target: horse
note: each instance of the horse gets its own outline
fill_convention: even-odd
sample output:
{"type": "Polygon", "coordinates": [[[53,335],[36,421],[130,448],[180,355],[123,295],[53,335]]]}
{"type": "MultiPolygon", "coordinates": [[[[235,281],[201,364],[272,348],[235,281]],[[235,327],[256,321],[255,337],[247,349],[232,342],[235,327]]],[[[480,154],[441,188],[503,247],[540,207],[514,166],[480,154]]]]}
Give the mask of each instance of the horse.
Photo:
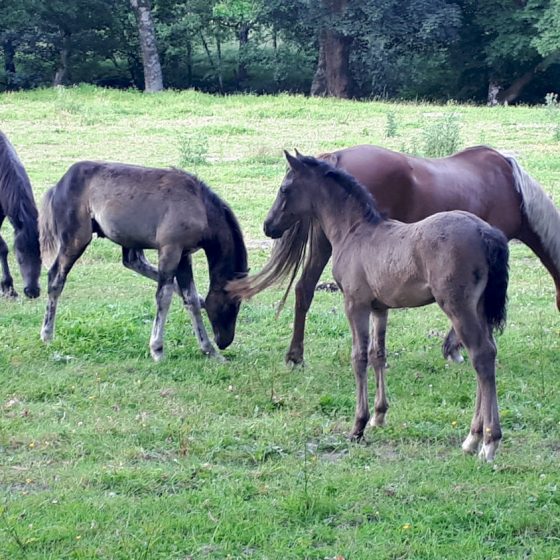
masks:
{"type": "MultiPolygon", "coordinates": [[[[29,298],[37,298],[40,294],[39,278],[41,271],[41,259],[38,226],[38,213],[29,178],[12,145],[4,133],[0,132],[0,228],[7,216],[15,231],[14,244],[16,257],[24,284],[24,294],[29,298]]],[[[0,281],[0,288],[3,295],[7,297],[17,297],[8,263],[8,245],[0,235],[0,262],[2,269],[2,277],[0,281]]]]}
{"type": "MultiPolygon", "coordinates": [[[[502,231],[508,239],[516,238],[533,250],[550,273],[556,285],[556,304],[560,311],[560,214],[549,197],[536,181],[523,170],[514,157],[506,156],[491,148],[483,146],[471,147],[448,157],[433,159],[420,158],[369,145],[359,145],[318,156],[336,167],[345,170],[356,178],[376,199],[379,209],[390,218],[409,223],[416,222],[440,211],[461,210],[471,212],[502,231]]],[[[306,219],[294,224],[274,245],[270,259],[260,272],[252,277],[249,291],[253,295],[274,284],[289,277],[289,283],[280,305],[280,310],[301,266],[303,270],[295,289],[295,313],[292,339],[285,358],[288,363],[298,364],[303,362],[305,320],[313,298],[316,285],[333,251],[317,221],[306,219]]],[[[452,330],[443,343],[443,356],[459,363],[463,360],[459,351],[460,343],[452,330]]]]}
{"type": "MultiPolygon", "coordinates": [[[[352,331],[352,359],[357,388],[356,411],[351,438],[360,440],[370,417],[368,402],[367,366],[373,366],[377,385],[372,426],[384,426],[388,405],[385,384],[385,335],[389,309],[416,307],[436,302],[448,317],[468,353],[477,375],[477,388],[475,410],[469,433],[462,446],[465,452],[475,453],[481,444],[479,458],[488,461],[493,460],[502,435],[498,411],[495,381],[496,347],[492,332],[505,328],[508,275],[508,243],[504,234],[473,214],[462,211],[441,212],[411,224],[388,219],[381,213],[372,195],[352,176],[326,161],[298,154],[296,158],[285,152],[290,167],[264,223],[266,236],[278,239],[299,220],[311,219],[317,222],[332,248],[334,278],[344,296],[345,310],[352,331]],[[370,317],[373,325],[371,339],[369,332],[370,317]]],[[[241,295],[244,281],[240,280],[230,287],[241,295]]]]}
{"type": "Polygon", "coordinates": [[[178,169],[162,169],[107,162],[80,161],[71,166],[56,185],[47,191],[43,199],[40,214],[40,243],[45,258],[57,254],[48,273],[48,301],[41,333],[42,340],[47,343],[53,338],[57,303],[69,272],[91,241],[94,233],[99,237],[105,237],[122,247],[123,266],[157,282],[156,301],[157,310],[149,344],[151,356],[157,362],[163,358],[163,339],[165,322],[174,289],[178,291],[186,308],[190,312],[196,337],[203,353],[220,358],[208,337],[201,316],[201,302],[194,284],[191,253],[203,249],[208,261],[210,281],[209,290],[204,305],[212,327],[215,343],[221,351],[233,342],[240,301],[225,290],[229,280],[242,278],[248,273],[247,252],[240,226],[231,208],[203,182],[193,175],[178,169]],[[144,258],[143,249],[155,249],[159,252],[157,269],[144,258]]]}

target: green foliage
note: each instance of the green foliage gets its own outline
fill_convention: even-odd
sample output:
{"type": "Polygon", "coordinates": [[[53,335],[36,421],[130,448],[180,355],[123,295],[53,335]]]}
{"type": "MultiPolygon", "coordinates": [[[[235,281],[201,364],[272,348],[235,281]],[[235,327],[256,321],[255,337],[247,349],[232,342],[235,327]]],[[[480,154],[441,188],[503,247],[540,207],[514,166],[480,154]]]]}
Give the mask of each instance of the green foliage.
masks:
{"type": "Polygon", "coordinates": [[[553,137],[555,141],[560,141],[560,104],[558,100],[558,93],[548,93],[545,97],[545,106],[548,117],[554,128],[553,137]]]}
{"type": "Polygon", "coordinates": [[[181,135],[179,145],[179,166],[188,170],[192,166],[206,164],[208,156],[208,140],[207,136],[200,132],[189,132],[181,135]]]}
{"type": "Polygon", "coordinates": [[[459,114],[454,113],[449,113],[425,125],[422,132],[422,154],[427,157],[444,157],[452,154],[458,151],[461,146],[459,114]]]}
{"type": "Polygon", "coordinates": [[[397,136],[398,127],[396,115],[394,111],[389,111],[386,115],[385,136],[388,138],[397,136]]]}

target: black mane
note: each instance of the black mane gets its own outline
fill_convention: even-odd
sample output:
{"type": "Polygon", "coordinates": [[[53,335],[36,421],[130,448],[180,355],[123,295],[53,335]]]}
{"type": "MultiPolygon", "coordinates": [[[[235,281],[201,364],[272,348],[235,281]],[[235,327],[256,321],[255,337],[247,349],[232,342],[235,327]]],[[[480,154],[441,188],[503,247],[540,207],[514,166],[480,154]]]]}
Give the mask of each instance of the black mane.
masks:
{"type": "Polygon", "coordinates": [[[208,208],[213,207],[225,220],[229,227],[232,238],[235,251],[234,260],[234,272],[240,274],[244,274],[248,272],[248,259],[247,252],[241,228],[238,221],[230,207],[209,187],[202,181],[189,174],[187,174],[196,179],[202,189],[208,208]]]}
{"type": "Polygon", "coordinates": [[[374,223],[379,223],[385,219],[383,215],[378,208],[375,199],[367,189],[353,176],[342,169],[336,167],[327,161],[321,160],[311,156],[303,156],[299,155],[298,160],[308,166],[316,169],[325,176],[335,180],[338,185],[343,188],[346,193],[357,201],[364,210],[364,219],[369,222],[374,223]]]}

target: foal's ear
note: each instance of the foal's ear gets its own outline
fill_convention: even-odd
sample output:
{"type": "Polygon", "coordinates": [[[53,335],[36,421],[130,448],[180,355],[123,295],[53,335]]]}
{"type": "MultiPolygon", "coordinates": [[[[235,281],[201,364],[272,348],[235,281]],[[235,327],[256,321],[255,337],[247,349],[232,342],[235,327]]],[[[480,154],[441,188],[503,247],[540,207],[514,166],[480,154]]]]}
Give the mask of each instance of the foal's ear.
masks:
{"type": "MultiPolygon", "coordinates": [[[[287,160],[291,169],[295,171],[302,171],[305,169],[305,165],[298,159],[285,150],[284,149],[284,153],[287,160]]],[[[297,154],[297,149],[296,152],[297,154]]]]}

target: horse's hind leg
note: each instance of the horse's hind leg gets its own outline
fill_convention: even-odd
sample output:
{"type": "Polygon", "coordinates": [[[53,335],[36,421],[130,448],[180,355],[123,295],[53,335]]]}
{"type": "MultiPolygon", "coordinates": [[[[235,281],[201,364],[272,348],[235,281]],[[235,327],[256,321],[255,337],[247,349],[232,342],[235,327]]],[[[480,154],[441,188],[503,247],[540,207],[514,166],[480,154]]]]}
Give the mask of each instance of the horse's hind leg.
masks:
{"type": "Polygon", "coordinates": [[[496,347],[489,328],[484,319],[469,312],[455,315],[453,324],[469,355],[472,364],[477,373],[477,393],[474,413],[469,434],[462,445],[464,452],[475,453],[481,440],[483,444],[479,454],[480,458],[489,461],[493,460],[502,436],[499,417],[496,391],[495,372],[496,347]]]}
{"type": "MultiPolygon", "coordinates": [[[[158,269],[147,260],[142,249],[134,249],[123,247],[122,250],[122,263],[126,268],[154,281],[158,282],[158,269]]],[[[178,284],[175,281],[174,286],[175,292],[182,297],[182,292],[178,284]]],[[[201,307],[204,307],[204,300],[199,297],[201,307]]]]}
{"type": "Polygon", "coordinates": [[[56,312],[58,299],[63,291],[67,276],[75,263],[87,247],[91,240],[91,232],[85,231],[81,240],[77,236],[73,241],[71,246],[61,247],[55,260],[48,273],[48,300],[41,333],[41,339],[45,342],[51,341],[54,335],[54,331],[56,312]]]}
{"type": "Polygon", "coordinates": [[[386,366],[386,359],[385,340],[388,311],[372,311],[373,325],[368,355],[369,364],[374,370],[376,378],[376,394],[374,406],[375,415],[370,421],[370,425],[378,427],[384,426],[385,422],[385,416],[388,409],[389,405],[386,395],[385,372],[386,366]]]}
{"type": "Polygon", "coordinates": [[[157,362],[164,357],[163,346],[164,328],[171,301],[173,294],[173,282],[181,257],[182,250],[180,248],[165,246],[159,249],[158,258],[158,285],[156,293],[156,303],[157,309],[154,321],[149,345],[152,358],[157,362]]]}
{"type": "Polygon", "coordinates": [[[442,346],[442,351],[444,358],[450,361],[457,363],[463,363],[464,359],[460,351],[462,344],[453,328],[451,328],[442,346]]]}
{"type": "Polygon", "coordinates": [[[221,357],[212,344],[207,333],[202,319],[201,310],[201,299],[198,295],[194,281],[192,269],[192,259],[190,253],[183,253],[182,257],[177,270],[176,279],[180,290],[184,305],[191,317],[193,328],[200,347],[204,354],[215,357],[221,357]]]}
{"type": "Polygon", "coordinates": [[[312,229],[311,251],[306,261],[300,279],[295,286],[295,313],[292,339],[285,359],[287,363],[299,364],[303,362],[304,350],[304,340],[306,316],[312,302],[316,285],[332,253],[331,245],[322,230],[317,224],[313,224],[312,229]]]}

